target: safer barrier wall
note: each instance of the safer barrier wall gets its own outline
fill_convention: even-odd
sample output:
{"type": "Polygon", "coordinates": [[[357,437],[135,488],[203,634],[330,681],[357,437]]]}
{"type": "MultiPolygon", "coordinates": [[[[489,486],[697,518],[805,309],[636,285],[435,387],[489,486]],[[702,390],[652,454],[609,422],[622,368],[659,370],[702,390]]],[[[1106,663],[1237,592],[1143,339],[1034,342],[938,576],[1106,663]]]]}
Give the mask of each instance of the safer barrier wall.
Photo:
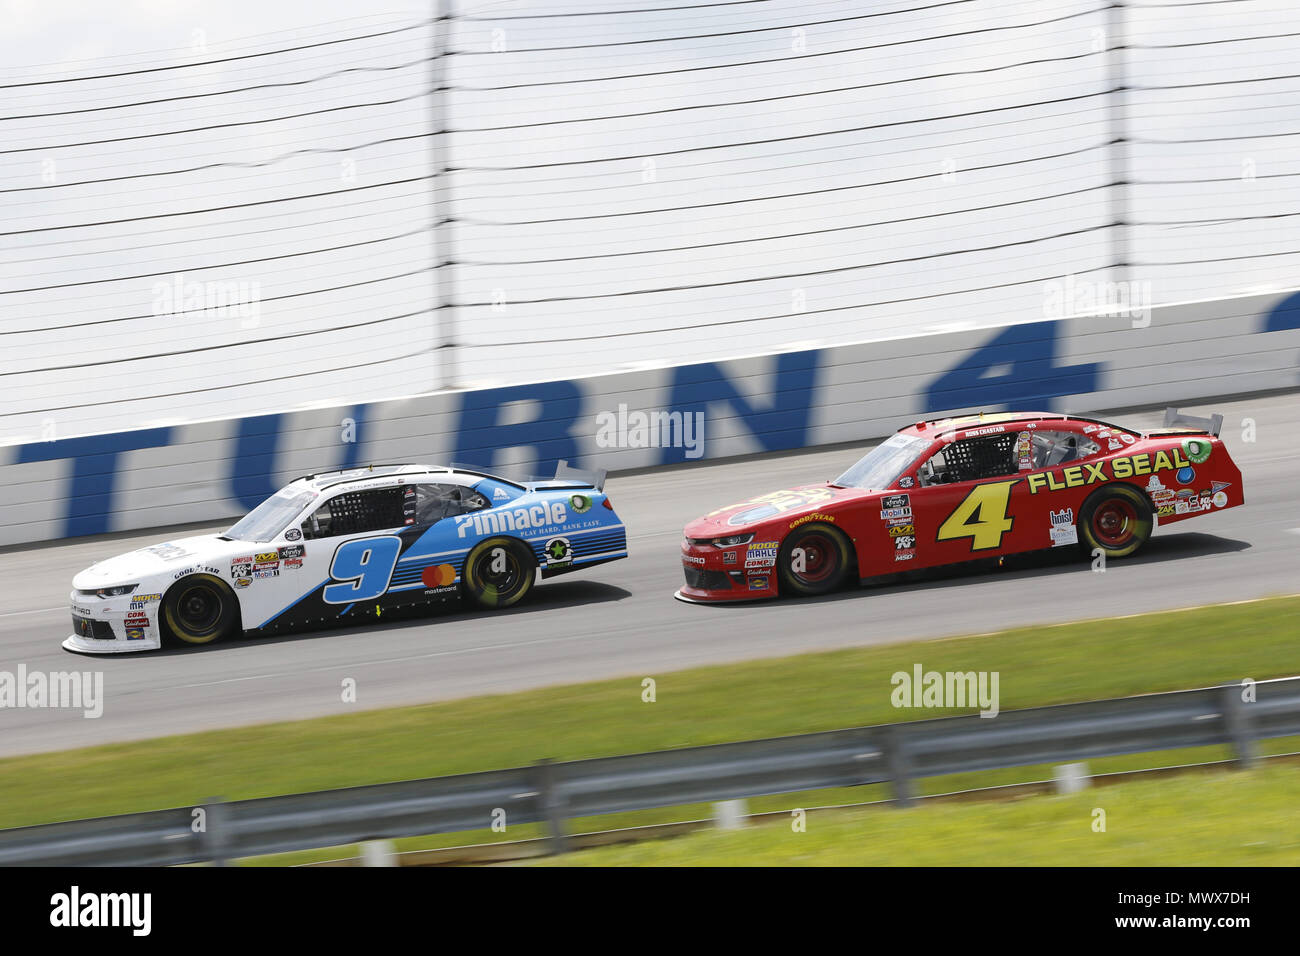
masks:
{"type": "Polygon", "coordinates": [[[1300,292],[1235,298],[1154,308],[1147,324],[1126,316],[1072,318],[608,375],[30,443],[0,448],[0,545],[236,517],[298,475],[374,462],[469,463],[548,474],[558,460],[611,471],[695,460],[689,447],[638,447],[639,433],[617,434],[619,412],[671,412],[704,415],[700,460],[880,437],[909,422],[950,412],[1014,408],[1083,411],[1143,404],[1175,403],[1256,390],[1300,385],[1300,292]]]}

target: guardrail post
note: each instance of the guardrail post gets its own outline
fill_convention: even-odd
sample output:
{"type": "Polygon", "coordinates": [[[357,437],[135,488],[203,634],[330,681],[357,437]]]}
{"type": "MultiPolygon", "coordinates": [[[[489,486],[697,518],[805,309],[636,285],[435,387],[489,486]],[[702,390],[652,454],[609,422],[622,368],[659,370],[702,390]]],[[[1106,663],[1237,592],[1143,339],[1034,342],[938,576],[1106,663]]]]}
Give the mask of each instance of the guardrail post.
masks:
{"type": "Polygon", "coordinates": [[[1227,733],[1239,765],[1246,768],[1253,766],[1256,760],[1256,743],[1246,705],[1241,698],[1241,684],[1227,684],[1222,689],[1221,703],[1227,733]]]}
{"type": "Polygon", "coordinates": [[[202,805],[204,812],[204,827],[200,832],[200,844],[202,855],[214,866],[223,867],[228,865],[233,845],[230,829],[230,819],[224,802],[221,798],[215,797],[210,799],[202,805]]]}
{"type": "Polygon", "coordinates": [[[556,778],[555,769],[551,760],[546,759],[539,762],[535,767],[536,789],[549,836],[549,850],[552,855],[564,853],[568,848],[565,820],[566,801],[556,778]]]}
{"type": "Polygon", "coordinates": [[[896,803],[903,808],[914,804],[914,794],[911,763],[901,729],[895,725],[887,725],[881,728],[881,744],[889,771],[896,803]]]}
{"type": "Polygon", "coordinates": [[[394,843],[390,840],[370,840],[361,844],[361,866],[366,867],[394,867],[398,865],[394,843]]]}

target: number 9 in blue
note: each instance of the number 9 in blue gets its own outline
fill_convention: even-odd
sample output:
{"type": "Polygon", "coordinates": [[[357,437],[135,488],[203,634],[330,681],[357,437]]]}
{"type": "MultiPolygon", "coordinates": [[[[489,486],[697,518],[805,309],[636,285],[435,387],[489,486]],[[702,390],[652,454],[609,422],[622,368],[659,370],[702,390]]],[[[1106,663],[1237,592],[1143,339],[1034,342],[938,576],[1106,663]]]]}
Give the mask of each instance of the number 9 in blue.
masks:
{"type": "Polygon", "coordinates": [[[337,583],[326,586],[323,591],[323,599],[326,603],[337,604],[371,600],[380,596],[386,592],[401,549],[401,539],[393,536],[352,540],[340,546],[335,553],[329,572],[334,581],[351,583],[337,583]]]}

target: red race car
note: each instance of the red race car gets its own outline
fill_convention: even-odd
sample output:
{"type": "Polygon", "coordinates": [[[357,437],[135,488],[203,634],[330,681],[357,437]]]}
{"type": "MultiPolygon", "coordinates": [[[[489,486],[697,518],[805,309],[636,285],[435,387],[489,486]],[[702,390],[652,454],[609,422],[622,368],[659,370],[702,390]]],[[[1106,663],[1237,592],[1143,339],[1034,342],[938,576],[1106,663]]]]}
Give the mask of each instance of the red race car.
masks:
{"type": "Polygon", "coordinates": [[[1169,409],[1164,428],[1143,432],[1092,419],[1048,413],[1000,413],[920,422],[897,431],[832,482],[779,491],[717,510],[686,525],[682,549],[686,585],[675,594],[684,601],[717,602],[827,593],[843,584],[902,571],[1064,546],[1115,559],[1131,555],[1149,538],[1155,526],[1245,503],[1241,474],[1218,436],[1222,416],[1198,420],[1169,409]]]}

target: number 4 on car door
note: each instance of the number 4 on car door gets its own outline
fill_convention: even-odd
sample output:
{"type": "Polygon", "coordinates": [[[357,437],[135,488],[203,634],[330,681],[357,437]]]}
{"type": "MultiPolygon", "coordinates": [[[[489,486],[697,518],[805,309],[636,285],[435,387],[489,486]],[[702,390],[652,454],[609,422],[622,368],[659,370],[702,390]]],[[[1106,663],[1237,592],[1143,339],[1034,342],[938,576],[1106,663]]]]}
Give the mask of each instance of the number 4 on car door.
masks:
{"type": "Polygon", "coordinates": [[[971,538],[970,551],[992,550],[1001,547],[1003,536],[1012,529],[1014,519],[1007,514],[1012,486],[1020,479],[1013,479],[1008,481],[992,482],[975,486],[938,528],[937,541],[971,538]]]}

